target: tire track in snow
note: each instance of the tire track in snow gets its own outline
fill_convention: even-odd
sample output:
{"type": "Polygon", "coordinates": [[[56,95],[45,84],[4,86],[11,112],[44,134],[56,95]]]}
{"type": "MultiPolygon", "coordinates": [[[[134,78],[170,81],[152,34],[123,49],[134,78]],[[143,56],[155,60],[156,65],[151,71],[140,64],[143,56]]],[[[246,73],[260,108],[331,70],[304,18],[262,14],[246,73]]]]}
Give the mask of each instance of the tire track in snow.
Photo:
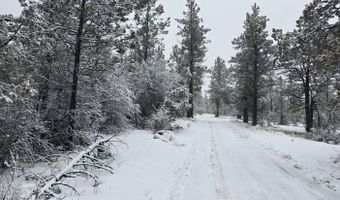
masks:
{"type": "Polygon", "coordinates": [[[172,191],[170,195],[169,200],[184,200],[185,198],[185,191],[187,187],[189,180],[189,176],[191,175],[192,167],[193,160],[194,160],[197,153],[197,149],[196,144],[194,144],[192,149],[188,155],[187,159],[186,160],[181,167],[177,168],[174,173],[174,175],[176,178],[175,183],[175,187],[172,191]]]}
{"type": "Polygon", "coordinates": [[[225,181],[225,177],[223,171],[223,167],[222,169],[221,163],[219,159],[219,155],[217,149],[216,141],[214,135],[212,127],[211,122],[209,122],[210,136],[210,142],[209,140],[211,152],[210,153],[210,160],[209,158],[210,164],[211,169],[212,167],[214,178],[215,176],[215,191],[217,196],[217,200],[224,200],[228,199],[228,193],[225,181]]]}
{"type": "Polygon", "coordinates": [[[201,129],[206,127],[205,131],[191,130],[196,131],[197,137],[191,150],[189,151],[184,163],[174,171],[175,185],[169,196],[168,200],[188,200],[193,198],[198,199],[224,200],[228,199],[228,193],[224,177],[223,169],[219,158],[216,141],[214,136],[212,124],[210,122],[206,122],[196,129],[201,129]],[[196,181],[205,181],[205,185],[201,182],[196,181]],[[204,191],[200,190],[204,188],[204,191]]]}

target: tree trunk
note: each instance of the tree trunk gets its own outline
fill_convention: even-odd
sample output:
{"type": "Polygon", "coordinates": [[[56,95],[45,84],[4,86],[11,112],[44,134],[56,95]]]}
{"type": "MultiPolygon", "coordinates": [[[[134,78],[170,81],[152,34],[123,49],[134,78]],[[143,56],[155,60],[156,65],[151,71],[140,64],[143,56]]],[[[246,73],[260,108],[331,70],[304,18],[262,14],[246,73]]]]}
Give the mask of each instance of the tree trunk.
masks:
{"type": "MultiPolygon", "coordinates": [[[[194,64],[195,66],[194,59],[194,46],[193,48],[195,30],[190,30],[191,32],[190,39],[189,56],[189,69],[190,73],[189,84],[189,93],[190,97],[189,98],[189,102],[190,108],[188,109],[187,116],[189,118],[193,118],[194,116],[194,64]]],[[[192,21],[192,17],[191,15],[191,19],[192,21]]]]}
{"type": "Polygon", "coordinates": [[[305,107],[305,126],[306,124],[305,130],[308,132],[310,132],[313,126],[313,101],[310,95],[310,81],[309,70],[307,70],[306,74],[306,78],[304,87],[305,103],[304,101],[305,107]]]}
{"type": "Polygon", "coordinates": [[[272,113],[274,109],[273,106],[274,108],[273,102],[273,98],[271,94],[270,97],[270,110],[272,113]]]}
{"type": "Polygon", "coordinates": [[[149,42],[150,38],[149,33],[150,30],[149,29],[150,11],[151,7],[150,6],[148,1],[148,3],[146,17],[146,23],[145,21],[146,31],[145,33],[146,35],[144,39],[143,57],[144,61],[147,61],[149,56],[149,42]]]}
{"type": "Polygon", "coordinates": [[[257,89],[255,89],[256,91],[254,91],[253,101],[252,112],[252,126],[256,126],[258,122],[257,121],[257,105],[258,101],[257,97],[257,89]]]}
{"type": "MultiPolygon", "coordinates": [[[[80,62],[82,45],[82,41],[83,29],[85,21],[86,0],[82,0],[81,3],[80,13],[79,20],[78,29],[76,37],[75,52],[75,57],[73,74],[72,85],[71,93],[70,108],[69,125],[71,129],[70,131],[73,132],[74,128],[74,120],[75,112],[77,101],[77,96],[78,82],[79,74],[80,62]]],[[[71,133],[69,139],[71,140],[70,142],[74,140],[71,133]]]]}
{"type": "Polygon", "coordinates": [[[258,122],[257,123],[257,118],[258,100],[258,59],[258,49],[256,45],[255,44],[254,51],[254,58],[255,56],[254,64],[253,84],[253,97],[252,114],[252,125],[255,126],[256,126],[258,122]]]}
{"type": "Polygon", "coordinates": [[[37,107],[38,113],[39,111],[41,115],[43,119],[44,118],[46,117],[46,113],[44,112],[48,109],[47,108],[49,97],[49,91],[50,89],[49,82],[51,70],[52,59],[50,55],[48,54],[46,59],[47,61],[46,65],[43,70],[42,75],[42,80],[39,92],[39,102],[37,107]]]}
{"type": "Polygon", "coordinates": [[[216,101],[216,110],[215,117],[219,117],[220,115],[220,111],[219,113],[220,109],[220,101],[218,98],[216,101]]]}
{"type": "Polygon", "coordinates": [[[279,84],[280,93],[279,91],[280,99],[279,99],[280,101],[280,117],[279,124],[282,125],[286,125],[286,121],[284,111],[284,102],[283,87],[283,80],[280,76],[279,81],[280,86],[279,84]]]}
{"type": "MultiPolygon", "coordinates": [[[[47,107],[49,96],[49,85],[48,78],[49,80],[50,74],[48,73],[43,77],[48,80],[44,80],[43,79],[39,93],[39,101],[37,110],[38,110],[40,114],[44,115],[44,114],[47,109],[47,107]]],[[[42,117],[44,118],[46,116],[42,117]]]]}
{"type": "Polygon", "coordinates": [[[285,117],[283,111],[283,103],[284,103],[281,95],[280,100],[280,120],[279,124],[281,125],[285,125],[285,117]]]}
{"type": "Polygon", "coordinates": [[[322,122],[321,115],[319,111],[317,111],[317,128],[322,128],[322,122]]]}
{"type": "Polygon", "coordinates": [[[249,119],[248,118],[248,98],[245,96],[243,96],[242,101],[243,99],[242,105],[243,109],[242,107],[242,115],[243,121],[244,123],[248,123],[249,119]]]}
{"type": "Polygon", "coordinates": [[[249,119],[248,121],[248,108],[244,107],[246,108],[243,108],[243,121],[244,123],[248,123],[249,119]]]}
{"type": "Polygon", "coordinates": [[[188,118],[192,118],[194,117],[193,112],[194,114],[194,102],[193,98],[194,94],[193,89],[193,78],[191,77],[189,81],[189,103],[190,107],[187,112],[187,116],[188,118]]]}

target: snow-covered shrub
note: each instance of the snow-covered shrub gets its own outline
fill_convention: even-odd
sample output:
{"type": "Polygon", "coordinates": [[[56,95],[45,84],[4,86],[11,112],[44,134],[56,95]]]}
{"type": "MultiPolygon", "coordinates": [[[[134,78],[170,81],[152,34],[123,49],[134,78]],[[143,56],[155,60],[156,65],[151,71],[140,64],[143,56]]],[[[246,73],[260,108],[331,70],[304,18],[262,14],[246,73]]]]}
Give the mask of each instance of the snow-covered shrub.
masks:
{"type": "Polygon", "coordinates": [[[179,85],[178,79],[174,79],[173,84],[169,84],[169,88],[167,88],[167,93],[164,99],[165,99],[161,108],[157,110],[157,112],[151,115],[149,122],[150,127],[155,131],[157,131],[165,129],[170,128],[171,124],[171,122],[173,122],[175,118],[182,117],[186,114],[186,110],[187,110],[189,106],[188,99],[188,92],[186,87],[184,86],[179,85]]]}
{"type": "Polygon", "coordinates": [[[18,184],[14,183],[13,180],[14,177],[11,177],[3,176],[1,180],[0,178],[1,185],[0,183],[0,199],[3,200],[16,200],[20,199],[21,189],[18,184]]]}
{"type": "Polygon", "coordinates": [[[334,144],[339,144],[340,142],[340,134],[337,132],[330,129],[316,129],[314,128],[310,131],[312,132],[307,132],[305,133],[305,137],[308,139],[312,139],[312,140],[334,144]]]}
{"type": "Polygon", "coordinates": [[[1,83],[0,96],[7,96],[12,100],[4,99],[0,99],[1,106],[0,107],[0,166],[5,167],[4,163],[11,163],[14,158],[23,161],[32,161],[41,155],[48,155],[51,151],[51,147],[49,143],[42,138],[46,137],[49,134],[35,109],[34,109],[32,97],[35,93],[28,81],[16,86],[1,83]]]}
{"type": "Polygon", "coordinates": [[[187,108],[188,102],[188,92],[184,82],[176,72],[170,70],[165,60],[159,57],[158,59],[150,60],[146,62],[129,64],[129,69],[128,78],[130,81],[131,89],[135,93],[136,101],[140,108],[140,112],[134,116],[135,125],[143,128],[148,120],[163,107],[168,110],[167,114],[176,117],[183,116],[187,108]]]}
{"type": "Polygon", "coordinates": [[[149,120],[152,114],[154,114],[163,104],[166,93],[166,86],[168,83],[168,72],[166,69],[166,65],[165,61],[159,60],[151,60],[147,62],[138,63],[134,63],[130,65],[130,71],[127,78],[130,80],[130,87],[136,97],[135,102],[140,106],[140,112],[136,113],[134,117],[135,126],[144,128],[146,124],[147,120],[149,120]]]}
{"type": "Polygon", "coordinates": [[[139,106],[135,102],[135,94],[129,89],[128,84],[124,79],[116,76],[112,73],[106,77],[106,81],[104,85],[101,89],[100,97],[100,103],[102,106],[101,110],[104,118],[103,123],[102,121],[100,130],[107,131],[114,130],[118,128],[122,128],[127,126],[130,124],[134,114],[139,112],[139,106]]]}
{"type": "Polygon", "coordinates": [[[185,116],[186,112],[189,107],[189,103],[188,101],[189,97],[189,93],[187,88],[184,84],[183,86],[180,81],[175,77],[172,85],[170,85],[168,92],[165,98],[164,105],[169,111],[169,114],[174,117],[181,117],[185,116]]]}
{"type": "Polygon", "coordinates": [[[167,129],[170,125],[170,124],[173,120],[173,118],[169,115],[169,111],[163,108],[160,108],[157,113],[154,113],[151,117],[151,118],[148,123],[152,129],[156,132],[160,130],[162,130],[167,129]]]}
{"type": "Polygon", "coordinates": [[[109,71],[94,80],[83,80],[84,82],[80,88],[79,93],[79,107],[76,111],[76,129],[89,132],[94,132],[98,131],[108,133],[113,133],[119,129],[127,127],[134,113],[138,112],[138,105],[134,101],[135,97],[133,92],[129,88],[127,83],[122,77],[118,77],[113,71],[109,71]]]}

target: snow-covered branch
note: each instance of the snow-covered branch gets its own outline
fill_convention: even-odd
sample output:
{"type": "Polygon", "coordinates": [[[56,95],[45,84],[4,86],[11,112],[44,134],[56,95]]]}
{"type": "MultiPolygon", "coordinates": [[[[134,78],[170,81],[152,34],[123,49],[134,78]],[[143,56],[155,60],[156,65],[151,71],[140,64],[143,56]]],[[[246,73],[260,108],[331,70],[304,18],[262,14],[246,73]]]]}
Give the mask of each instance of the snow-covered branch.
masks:
{"type": "MultiPolygon", "coordinates": [[[[36,190],[31,196],[31,200],[36,200],[45,195],[50,196],[56,196],[56,194],[50,189],[54,186],[61,185],[70,188],[74,191],[76,191],[75,188],[63,182],[66,178],[73,177],[76,175],[83,175],[93,178],[96,186],[98,183],[97,176],[89,172],[87,172],[85,167],[92,167],[106,171],[113,174],[111,166],[106,165],[97,158],[89,154],[93,153],[99,147],[105,143],[109,142],[115,136],[111,136],[97,141],[90,146],[85,150],[81,152],[74,158],[72,160],[68,165],[50,180],[45,182],[44,186],[36,190]],[[84,169],[74,169],[81,166],[84,166],[84,169]],[[90,162],[85,161],[89,160],[90,162]]],[[[40,179],[41,182],[41,178],[40,179]]]]}

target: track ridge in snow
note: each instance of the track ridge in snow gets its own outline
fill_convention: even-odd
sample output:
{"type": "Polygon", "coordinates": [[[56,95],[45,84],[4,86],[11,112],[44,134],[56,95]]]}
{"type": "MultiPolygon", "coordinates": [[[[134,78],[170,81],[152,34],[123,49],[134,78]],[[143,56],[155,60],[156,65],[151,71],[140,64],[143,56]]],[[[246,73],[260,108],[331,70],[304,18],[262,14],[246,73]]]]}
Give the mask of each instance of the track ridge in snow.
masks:
{"type": "Polygon", "coordinates": [[[184,196],[186,187],[187,187],[189,179],[191,172],[193,160],[197,153],[197,149],[196,144],[194,144],[191,151],[190,152],[187,156],[187,158],[185,162],[180,167],[176,169],[174,173],[175,181],[175,186],[170,195],[169,200],[184,200],[185,198],[184,196]]]}
{"type": "Polygon", "coordinates": [[[216,142],[214,135],[213,129],[210,121],[209,123],[210,135],[210,150],[211,148],[210,156],[210,160],[209,158],[211,168],[212,168],[215,179],[215,186],[217,198],[217,200],[224,200],[228,199],[228,193],[225,181],[225,178],[222,166],[220,161],[218,152],[216,142]]]}

